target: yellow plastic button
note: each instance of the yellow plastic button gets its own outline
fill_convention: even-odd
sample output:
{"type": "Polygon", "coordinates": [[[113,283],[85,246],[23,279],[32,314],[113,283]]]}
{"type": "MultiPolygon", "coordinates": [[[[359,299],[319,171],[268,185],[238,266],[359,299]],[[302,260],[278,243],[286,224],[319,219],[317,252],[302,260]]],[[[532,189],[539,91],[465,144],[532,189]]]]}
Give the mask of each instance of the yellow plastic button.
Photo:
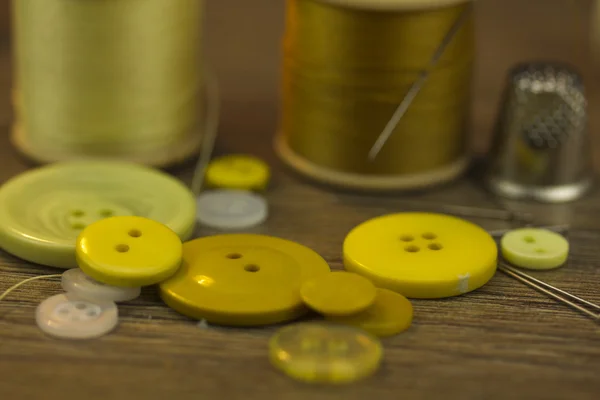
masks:
{"type": "Polygon", "coordinates": [[[329,274],[322,275],[305,283],[301,288],[301,295],[303,300],[309,307],[318,312],[325,315],[347,315],[356,313],[364,310],[374,303],[376,296],[376,288],[369,280],[357,274],[345,272],[333,272],[329,274]]]}
{"type": "Polygon", "coordinates": [[[305,281],[330,272],[327,262],[314,251],[297,243],[274,237],[249,234],[229,234],[201,238],[183,244],[183,264],[177,273],[168,280],[160,284],[160,295],[167,305],[184,315],[197,319],[206,319],[208,323],[223,325],[242,326],[265,325],[292,320],[308,312],[300,296],[300,288],[305,281]]]}
{"type": "Polygon", "coordinates": [[[194,195],[178,180],[158,170],[127,163],[106,161],[77,162],[59,163],[28,171],[13,178],[0,187],[0,246],[6,251],[27,261],[59,268],[76,268],[75,251],[76,238],[85,227],[107,217],[134,215],[146,217],[164,224],[178,234],[182,240],[186,240],[192,235],[195,228],[196,204],[194,195]]]}
{"type": "Polygon", "coordinates": [[[451,216],[428,213],[400,213],[375,218],[365,222],[354,228],[345,239],[343,247],[344,266],[347,270],[358,273],[368,278],[377,286],[395,291],[409,298],[442,298],[463,294],[481,287],[490,280],[496,271],[497,249],[495,241],[485,230],[467,221],[451,216]]]}
{"type": "Polygon", "coordinates": [[[513,230],[504,235],[501,240],[501,250],[504,259],[515,266],[530,269],[544,270],[553,269],[561,266],[566,262],[569,252],[569,244],[568,240],[558,233],[543,229],[535,228],[525,228],[521,229],[513,230]]]}
{"type": "Polygon", "coordinates": [[[377,291],[377,296],[373,305],[364,311],[354,315],[339,317],[328,316],[327,319],[333,322],[358,327],[377,336],[384,337],[395,335],[404,331],[411,326],[413,318],[413,307],[409,300],[399,294],[389,290],[379,288],[377,291]]]}
{"type": "Polygon", "coordinates": [[[249,155],[230,155],[218,158],[212,161],[207,168],[206,175],[206,182],[208,186],[218,188],[249,190],[262,190],[266,188],[270,177],[270,171],[268,165],[260,159],[249,155]]]}
{"type": "Polygon", "coordinates": [[[172,276],[180,266],[182,259],[182,244],[180,238],[170,229],[164,225],[146,218],[132,216],[128,217],[111,217],[95,223],[85,228],[77,239],[76,250],[77,261],[82,271],[93,279],[106,284],[124,287],[137,287],[150,285],[158,283],[172,276]]]}
{"type": "Polygon", "coordinates": [[[290,377],[302,381],[314,383],[349,383],[370,376],[379,368],[383,355],[383,349],[380,340],[368,333],[356,328],[330,324],[304,323],[282,328],[271,338],[269,348],[271,363],[290,377]]]}

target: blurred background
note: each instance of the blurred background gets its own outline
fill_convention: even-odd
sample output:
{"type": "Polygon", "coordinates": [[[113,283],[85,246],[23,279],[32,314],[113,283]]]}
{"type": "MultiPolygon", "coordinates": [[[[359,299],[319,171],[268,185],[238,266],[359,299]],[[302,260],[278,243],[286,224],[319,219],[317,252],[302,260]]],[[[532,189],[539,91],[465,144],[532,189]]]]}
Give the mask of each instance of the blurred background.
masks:
{"type": "MultiPolygon", "coordinates": [[[[477,148],[484,146],[493,124],[508,68],[520,61],[542,60],[565,61],[579,68],[587,82],[592,130],[598,125],[594,110],[596,106],[597,91],[596,78],[591,60],[589,41],[590,12],[593,0],[477,0],[478,58],[472,122],[477,133],[477,148]]],[[[206,25],[208,57],[220,80],[224,105],[220,143],[230,150],[243,149],[243,142],[262,137],[269,141],[277,123],[278,93],[280,65],[280,46],[284,24],[285,0],[206,0],[207,20],[206,25]],[[234,135],[235,139],[230,139],[227,132],[244,130],[234,135]]],[[[7,135],[9,126],[10,61],[9,57],[10,35],[10,1],[2,0],[0,6],[0,113],[1,135],[7,135]]],[[[263,146],[264,157],[272,158],[271,146],[263,146]]]]}

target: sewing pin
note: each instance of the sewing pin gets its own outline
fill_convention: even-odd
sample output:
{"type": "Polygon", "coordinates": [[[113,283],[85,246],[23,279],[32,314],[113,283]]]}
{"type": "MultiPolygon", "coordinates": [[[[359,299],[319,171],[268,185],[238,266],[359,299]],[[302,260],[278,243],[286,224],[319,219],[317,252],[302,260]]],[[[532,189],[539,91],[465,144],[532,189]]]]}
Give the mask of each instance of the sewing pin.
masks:
{"type": "Polygon", "coordinates": [[[595,309],[600,310],[600,306],[597,305],[567,292],[554,286],[548,284],[505,264],[499,264],[498,269],[504,273],[541,292],[591,317],[597,321],[600,321],[600,314],[594,312],[589,310],[584,307],[566,299],[557,294],[552,292],[552,290],[558,293],[560,293],[574,300],[587,305],[595,309]]]}

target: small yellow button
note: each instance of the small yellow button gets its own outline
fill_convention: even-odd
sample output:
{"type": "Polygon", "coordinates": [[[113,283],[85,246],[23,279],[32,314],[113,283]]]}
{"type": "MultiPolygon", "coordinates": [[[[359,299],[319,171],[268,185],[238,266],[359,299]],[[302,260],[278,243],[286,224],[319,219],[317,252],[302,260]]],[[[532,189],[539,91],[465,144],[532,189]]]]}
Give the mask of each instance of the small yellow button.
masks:
{"type": "Polygon", "coordinates": [[[409,300],[399,294],[386,289],[379,288],[377,291],[377,296],[373,305],[364,311],[358,314],[342,317],[337,317],[329,316],[326,318],[332,322],[358,327],[377,336],[384,337],[395,335],[404,331],[411,326],[413,318],[413,307],[409,300]]]}
{"type": "Polygon", "coordinates": [[[305,283],[301,289],[301,295],[304,302],[312,309],[322,314],[336,316],[353,314],[364,310],[374,303],[376,295],[376,288],[369,280],[357,274],[345,272],[332,272],[318,277],[305,283]]]}
{"type": "Polygon", "coordinates": [[[238,326],[252,326],[273,324],[293,320],[305,314],[308,310],[304,305],[300,296],[300,289],[303,283],[322,274],[327,274],[331,272],[326,261],[314,251],[297,243],[274,237],[249,234],[228,234],[200,238],[183,244],[183,265],[174,276],[160,284],[160,293],[163,300],[169,306],[180,313],[195,319],[204,319],[211,324],[238,326]]]}
{"type": "Polygon", "coordinates": [[[503,236],[501,240],[501,247],[503,258],[510,263],[518,267],[530,269],[545,270],[557,268],[563,265],[567,261],[569,250],[569,244],[568,240],[558,233],[543,229],[535,228],[524,228],[510,231],[503,236]]]}
{"type": "Polygon", "coordinates": [[[270,177],[270,170],[267,164],[260,159],[249,155],[230,155],[218,158],[212,161],[207,168],[206,175],[206,184],[211,187],[216,188],[236,189],[245,190],[262,190],[266,188],[270,177]]]}
{"type": "Polygon", "coordinates": [[[76,248],[76,257],[81,270],[90,277],[100,282],[111,285],[125,287],[137,287],[150,285],[158,283],[172,276],[180,268],[182,257],[182,243],[179,237],[170,229],[164,225],[146,218],[131,216],[120,216],[105,219],[88,226],[81,233],[77,239],[76,248]]]}
{"type": "Polygon", "coordinates": [[[399,213],[371,219],[354,228],[345,239],[343,247],[344,263],[346,270],[358,273],[370,279],[376,286],[392,290],[410,298],[442,298],[463,294],[481,287],[492,278],[496,270],[498,251],[495,241],[486,231],[474,224],[452,216],[427,213],[399,213]]]}
{"type": "Polygon", "coordinates": [[[302,323],[282,328],[270,340],[269,349],[271,363],[290,377],[302,381],[314,383],[332,383],[336,384],[353,382],[371,375],[378,369],[383,356],[383,349],[379,340],[368,333],[356,328],[330,324],[302,323]]]}

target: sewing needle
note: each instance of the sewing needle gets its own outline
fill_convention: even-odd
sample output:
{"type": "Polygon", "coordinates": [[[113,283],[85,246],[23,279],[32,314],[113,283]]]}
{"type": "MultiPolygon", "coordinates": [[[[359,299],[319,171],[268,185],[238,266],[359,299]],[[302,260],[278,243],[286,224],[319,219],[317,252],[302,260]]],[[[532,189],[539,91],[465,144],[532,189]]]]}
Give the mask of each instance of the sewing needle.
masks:
{"type": "Polygon", "coordinates": [[[429,77],[430,71],[439,61],[441,57],[460,29],[466,21],[472,9],[472,4],[464,10],[445,36],[431,59],[427,68],[420,72],[419,76],[412,85],[386,126],[375,142],[368,155],[369,160],[373,161],[377,156],[395,129],[401,119],[405,114],[426,81],[429,77]]]}

